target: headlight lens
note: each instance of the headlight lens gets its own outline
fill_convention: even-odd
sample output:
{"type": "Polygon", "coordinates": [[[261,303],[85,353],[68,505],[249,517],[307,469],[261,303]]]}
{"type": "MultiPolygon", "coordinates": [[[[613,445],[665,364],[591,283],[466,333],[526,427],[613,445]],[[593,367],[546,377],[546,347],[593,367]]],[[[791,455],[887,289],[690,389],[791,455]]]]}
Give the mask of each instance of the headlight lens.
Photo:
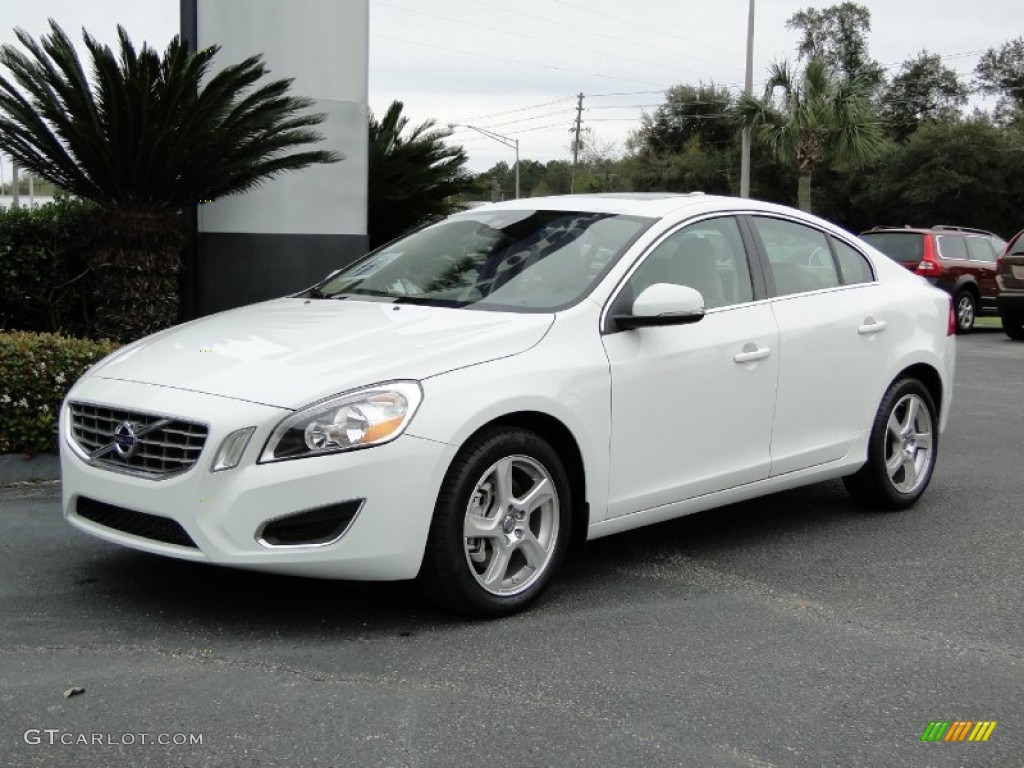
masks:
{"type": "Polygon", "coordinates": [[[386,383],[333,397],[311,405],[288,417],[277,426],[263,450],[260,461],[267,462],[333,453],[385,443],[398,437],[404,430],[415,413],[422,399],[422,390],[417,382],[402,381],[386,383]]]}

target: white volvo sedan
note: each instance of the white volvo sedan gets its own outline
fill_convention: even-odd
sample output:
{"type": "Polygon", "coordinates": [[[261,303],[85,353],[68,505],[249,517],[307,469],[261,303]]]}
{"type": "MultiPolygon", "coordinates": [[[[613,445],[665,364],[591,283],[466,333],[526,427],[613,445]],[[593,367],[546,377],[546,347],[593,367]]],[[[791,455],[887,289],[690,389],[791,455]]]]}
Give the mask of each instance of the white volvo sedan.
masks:
{"type": "Polygon", "coordinates": [[[855,499],[872,508],[899,509],[915,503],[929,484],[952,397],[954,326],[949,297],[839,228],[791,209],[764,203],[691,194],[540,197],[481,207],[427,227],[380,249],[302,293],[200,319],[137,341],[96,364],[70,391],[60,418],[64,508],[69,523],[100,538],[137,549],[199,562],[326,578],[418,581],[442,605],[474,615],[501,615],[523,607],[543,592],[570,544],[829,478],[843,478],[855,499]]]}

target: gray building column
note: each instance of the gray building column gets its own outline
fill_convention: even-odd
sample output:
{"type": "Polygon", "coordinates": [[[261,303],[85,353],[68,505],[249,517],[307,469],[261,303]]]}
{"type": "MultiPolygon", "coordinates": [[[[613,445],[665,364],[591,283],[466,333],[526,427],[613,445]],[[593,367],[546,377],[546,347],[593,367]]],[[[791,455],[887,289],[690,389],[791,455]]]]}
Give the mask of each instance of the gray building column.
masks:
{"type": "Polygon", "coordinates": [[[198,316],[302,289],[365,252],[367,242],[368,0],[181,0],[182,37],[198,51],[215,44],[222,48],[213,65],[237,62],[256,53],[262,53],[272,79],[293,78],[292,93],[315,100],[312,110],[328,115],[318,129],[326,138],[321,146],[344,155],[342,162],[283,174],[253,191],[200,205],[195,212],[195,237],[191,257],[186,260],[186,292],[194,295],[185,312],[198,316]]]}

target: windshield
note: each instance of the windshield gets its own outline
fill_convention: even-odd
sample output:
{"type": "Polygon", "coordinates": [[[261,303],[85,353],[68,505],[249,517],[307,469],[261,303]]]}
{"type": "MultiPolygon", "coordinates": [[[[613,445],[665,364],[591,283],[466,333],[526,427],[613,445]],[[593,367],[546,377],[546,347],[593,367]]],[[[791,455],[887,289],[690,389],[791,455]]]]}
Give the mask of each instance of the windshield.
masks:
{"type": "Polygon", "coordinates": [[[475,211],[459,214],[391,243],[331,277],[310,291],[309,296],[324,298],[362,298],[507,311],[552,311],[572,305],[588,293],[654,219],[594,212],[527,210],[503,210],[488,212],[475,211]]]}

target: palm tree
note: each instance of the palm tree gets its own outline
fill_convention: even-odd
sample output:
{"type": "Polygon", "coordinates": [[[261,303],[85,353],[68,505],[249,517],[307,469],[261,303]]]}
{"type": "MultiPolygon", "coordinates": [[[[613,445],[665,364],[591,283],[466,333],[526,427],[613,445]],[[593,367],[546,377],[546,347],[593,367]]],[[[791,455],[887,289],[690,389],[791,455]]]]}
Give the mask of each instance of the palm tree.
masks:
{"type": "Polygon", "coordinates": [[[881,150],[883,133],[870,101],[871,82],[858,77],[838,79],[819,58],[810,61],[798,79],[787,63],[773,63],[769,69],[769,77],[762,99],[742,95],[734,111],[736,122],[743,128],[751,129],[753,136],[771,149],[784,163],[795,163],[799,174],[798,203],[801,210],[811,211],[811,182],[813,169],[830,159],[858,164],[867,161],[881,150]]]}
{"type": "Polygon", "coordinates": [[[467,158],[463,147],[446,145],[443,141],[451,135],[451,130],[436,129],[434,120],[427,120],[403,135],[409,119],[402,115],[403,105],[402,101],[393,101],[379,122],[371,112],[369,119],[369,146],[368,233],[370,246],[375,247],[388,241],[422,223],[451,213],[459,207],[453,197],[477,189],[477,182],[464,168],[467,158]]]}
{"type": "Polygon", "coordinates": [[[83,31],[92,66],[91,83],[69,37],[51,18],[50,31],[37,42],[22,29],[15,32],[28,55],[11,45],[0,46],[0,63],[10,72],[10,79],[0,76],[0,147],[24,167],[74,195],[99,204],[91,266],[96,332],[124,341],[175,323],[178,312],[178,275],[184,235],[183,209],[198,203],[249,190],[281,173],[341,159],[336,153],[309,148],[322,138],[312,127],[322,122],[324,115],[305,113],[312,100],[288,95],[290,79],[260,83],[268,71],[259,55],[211,73],[217,46],[192,54],[175,36],[162,56],[144,44],[137,52],[124,29],[118,26],[119,56],[83,31]]]}

